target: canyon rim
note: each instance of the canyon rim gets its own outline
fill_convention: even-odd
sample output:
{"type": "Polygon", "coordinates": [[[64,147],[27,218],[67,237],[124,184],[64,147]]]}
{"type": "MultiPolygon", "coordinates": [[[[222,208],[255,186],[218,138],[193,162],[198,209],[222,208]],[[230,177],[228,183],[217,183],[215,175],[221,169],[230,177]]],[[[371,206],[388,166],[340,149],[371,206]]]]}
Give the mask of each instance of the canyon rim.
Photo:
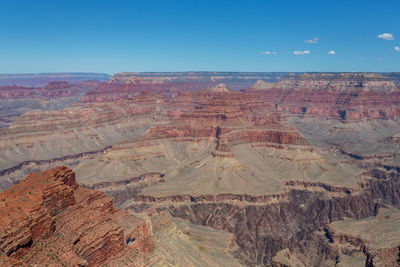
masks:
{"type": "Polygon", "coordinates": [[[399,27],[400,1],[234,0],[78,0],[60,1],[2,0],[0,4],[0,140],[0,267],[237,267],[400,267],[400,56],[399,27]]]}

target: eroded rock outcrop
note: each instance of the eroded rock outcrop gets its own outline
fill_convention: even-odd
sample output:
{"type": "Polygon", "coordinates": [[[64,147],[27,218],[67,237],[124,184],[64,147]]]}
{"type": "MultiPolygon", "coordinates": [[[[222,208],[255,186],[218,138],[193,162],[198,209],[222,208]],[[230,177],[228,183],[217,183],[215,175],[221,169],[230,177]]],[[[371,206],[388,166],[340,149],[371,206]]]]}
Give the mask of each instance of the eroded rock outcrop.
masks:
{"type": "Polygon", "coordinates": [[[96,266],[100,265],[117,266],[125,265],[136,266],[144,266],[144,256],[154,249],[154,242],[152,238],[151,223],[144,217],[136,216],[114,208],[112,199],[105,197],[104,193],[79,187],[75,180],[75,174],[72,170],[65,167],[58,167],[43,173],[33,173],[19,183],[0,194],[0,249],[1,253],[0,260],[1,265],[5,265],[11,262],[15,265],[21,265],[38,264],[52,266],[96,266]]]}
{"type": "MultiPolygon", "coordinates": [[[[99,82],[97,81],[87,81],[73,84],[63,81],[53,81],[42,87],[29,87],[13,85],[0,86],[0,129],[8,126],[20,115],[26,112],[39,109],[42,110],[54,110],[63,108],[67,105],[76,101],[90,89],[94,88],[99,82]]],[[[0,76],[0,85],[1,83],[1,74],[0,76]]]]}
{"type": "Polygon", "coordinates": [[[397,81],[377,73],[306,73],[299,76],[281,79],[275,83],[259,81],[245,91],[264,94],[264,99],[275,103],[278,109],[286,113],[307,116],[326,116],[329,118],[336,118],[345,121],[360,121],[364,119],[382,119],[395,118],[400,115],[399,105],[400,97],[400,90],[396,83],[397,81]]]}
{"type": "Polygon", "coordinates": [[[225,93],[230,91],[226,86],[225,84],[221,83],[215,86],[211,87],[210,87],[204,90],[207,92],[220,93],[225,93]]]}
{"type": "Polygon", "coordinates": [[[378,73],[305,73],[297,76],[282,79],[275,83],[265,82],[261,80],[254,84],[250,89],[270,89],[272,88],[284,90],[289,89],[300,90],[309,89],[316,90],[339,91],[365,91],[388,92],[398,91],[395,81],[387,78],[378,73]]]}
{"type": "Polygon", "coordinates": [[[338,247],[342,254],[352,256],[355,250],[363,253],[365,266],[374,266],[378,267],[393,266],[399,266],[400,240],[400,234],[398,225],[400,221],[399,211],[392,207],[382,209],[380,213],[375,217],[371,217],[358,220],[348,218],[344,220],[331,223],[325,230],[334,246],[338,247]]]}
{"type": "Polygon", "coordinates": [[[217,197],[207,196],[198,197],[192,196],[177,196],[154,198],[147,196],[137,196],[136,203],[132,203],[128,209],[139,211],[148,210],[156,203],[157,211],[168,210],[173,215],[187,220],[195,224],[210,226],[233,233],[236,241],[241,249],[234,255],[250,266],[264,265],[281,266],[292,266],[289,264],[298,264],[306,266],[320,266],[324,264],[333,264],[341,262],[355,251],[360,251],[365,253],[364,261],[370,262],[370,266],[390,266],[383,263],[396,263],[396,253],[398,253],[398,228],[396,223],[398,219],[400,180],[397,171],[389,170],[380,180],[371,175],[368,182],[372,185],[359,192],[351,192],[345,188],[341,189],[317,184],[301,184],[294,182],[287,182],[291,186],[303,186],[308,189],[291,189],[284,198],[269,198],[255,197],[253,202],[247,201],[254,199],[250,196],[226,194],[217,197]],[[350,231],[356,226],[356,235],[340,235],[337,230],[326,233],[322,231],[326,225],[333,222],[338,225],[344,224],[343,231],[350,231]],[[396,206],[391,215],[379,210],[384,205],[392,205],[396,206]],[[336,242],[351,244],[352,248],[348,249],[337,247],[336,242]],[[325,191],[309,189],[320,185],[325,191]],[[369,238],[373,239],[368,246],[365,240],[369,238]],[[355,223],[353,228],[348,227],[350,221],[355,223]],[[355,218],[351,220],[340,221],[346,218],[355,218]],[[337,195],[338,191],[343,191],[341,195],[337,195]]]}

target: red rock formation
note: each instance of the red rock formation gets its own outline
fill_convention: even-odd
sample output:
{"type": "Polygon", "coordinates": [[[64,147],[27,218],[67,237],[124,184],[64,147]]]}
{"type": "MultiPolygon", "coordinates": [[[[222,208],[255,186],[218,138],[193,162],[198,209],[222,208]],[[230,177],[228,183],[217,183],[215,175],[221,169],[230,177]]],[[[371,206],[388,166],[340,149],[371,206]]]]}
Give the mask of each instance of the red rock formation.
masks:
{"type": "Polygon", "coordinates": [[[287,127],[282,123],[283,115],[271,105],[260,102],[259,95],[237,92],[217,92],[203,91],[194,93],[184,93],[180,94],[171,101],[164,103],[168,111],[162,113],[172,119],[168,125],[164,125],[151,127],[145,138],[173,138],[190,137],[194,138],[209,137],[213,137],[217,139],[217,146],[213,156],[231,156],[231,151],[230,146],[244,143],[265,142],[276,143],[282,145],[310,145],[294,128],[287,127]]]}
{"type": "MultiPolygon", "coordinates": [[[[105,83],[99,85],[96,89],[89,92],[83,101],[86,102],[92,101],[97,102],[131,98],[146,90],[151,93],[162,94],[170,97],[186,91],[191,92],[197,92],[212,88],[215,90],[214,86],[223,83],[229,88],[233,90],[243,89],[249,86],[259,79],[272,79],[286,74],[260,73],[224,73],[202,72],[179,72],[177,73],[120,73],[116,74],[105,83]]],[[[229,90],[219,88],[218,89],[226,92],[229,90]]]]}
{"type": "Polygon", "coordinates": [[[143,263],[145,254],[152,250],[154,245],[149,223],[142,219],[114,208],[112,198],[105,197],[104,193],[79,187],[75,180],[75,175],[73,171],[65,167],[58,167],[43,173],[34,173],[30,175],[21,182],[0,194],[0,212],[1,216],[0,225],[0,265],[6,266],[6,264],[21,265],[38,264],[52,266],[95,266],[107,263],[114,266],[125,265],[129,262],[133,265],[143,263]]]}
{"type": "Polygon", "coordinates": [[[143,92],[148,92],[154,94],[162,94],[168,96],[175,95],[179,92],[186,91],[194,91],[201,90],[212,84],[208,83],[205,84],[197,82],[179,82],[159,81],[153,77],[152,79],[140,80],[133,82],[122,83],[111,80],[109,83],[103,83],[98,86],[94,89],[87,93],[87,95],[80,100],[83,102],[101,102],[125,99],[132,99],[143,92]]]}
{"type": "Polygon", "coordinates": [[[276,83],[267,83],[259,81],[244,92],[257,93],[263,95],[264,102],[274,102],[278,109],[286,113],[305,116],[315,116],[340,119],[344,121],[360,121],[364,119],[383,119],[394,118],[400,116],[400,90],[394,81],[384,77],[380,74],[369,73],[311,74],[306,73],[297,77],[293,77],[286,79],[282,79],[276,83]]]}
{"type": "Polygon", "coordinates": [[[225,138],[227,138],[229,143],[233,145],[245,143],[264,142],[269,142],[278,144],[289,145],[310,145],[308,141],[297,132],[292,130],[286,129],[279,130],[271,129],[247,129],[245,130],[232,132],[225,135],[225,138]]]}
{"type": "Polygon", "coordinates": [[[378,73],[305,73],[298,76],[294,76],[280,80],[276,83],[271,83],[259,81],[248,89],[255,90],[276,89],[285,90],[289,89],[300,90],[306,89],[317,90],[338,91],[340,92],[351,91],[361,91],[384,92],[394,92],[399,90],[393,80],[390,80],[378,73]]]}
{"type": "Polygon", "coordinates": [[[20,115],[29,111],[36,110],[55,110],[63,108],[68,104],[77,101],[80,96],[84,95],[87,90],[95,87],[98,83],[98,81],[89,81],[75,84],[71,84],[67,82],[60,81],[56,82],[51,82],[43,87],[26,87],[13,85],[11,86],[0,86],[0,128],[7,127],[20,115]]]}

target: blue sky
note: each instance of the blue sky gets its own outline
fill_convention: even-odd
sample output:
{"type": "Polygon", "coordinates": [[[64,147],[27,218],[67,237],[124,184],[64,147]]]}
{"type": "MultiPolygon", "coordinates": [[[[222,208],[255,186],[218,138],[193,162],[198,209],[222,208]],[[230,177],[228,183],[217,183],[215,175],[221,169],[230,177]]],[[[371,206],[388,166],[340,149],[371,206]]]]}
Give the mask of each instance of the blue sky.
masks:
{"type": "Polygon", "coordinates": [[[188,0],[88,1],[0,0],[0,73],[53,72],[78,71],[113,73],[127,71],[334,71],[400,71],[400,51],[396,51],[395,47],[400,47],[400,1],[353,1],[334,1],[244,0],[240,1],[232,0],[188,0]],[[391,33],[394,37],[378,38],[382,33],[391,33]],[[335,51],[335,55],[329,55],[328,51],[335,51]],[[309,44],[305,40],[314,41],[309,44]]]}

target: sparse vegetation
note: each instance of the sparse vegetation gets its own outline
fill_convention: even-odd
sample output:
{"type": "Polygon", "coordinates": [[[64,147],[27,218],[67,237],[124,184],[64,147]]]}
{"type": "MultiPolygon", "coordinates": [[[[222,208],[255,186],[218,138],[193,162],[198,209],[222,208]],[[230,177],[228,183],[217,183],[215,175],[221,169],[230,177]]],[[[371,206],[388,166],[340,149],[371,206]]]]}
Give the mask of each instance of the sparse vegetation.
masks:
{"type": "Polygon", "coordinates": [[[400,244],[398,247],[398,257],[397,262],[400,263],[400,244]]]}

